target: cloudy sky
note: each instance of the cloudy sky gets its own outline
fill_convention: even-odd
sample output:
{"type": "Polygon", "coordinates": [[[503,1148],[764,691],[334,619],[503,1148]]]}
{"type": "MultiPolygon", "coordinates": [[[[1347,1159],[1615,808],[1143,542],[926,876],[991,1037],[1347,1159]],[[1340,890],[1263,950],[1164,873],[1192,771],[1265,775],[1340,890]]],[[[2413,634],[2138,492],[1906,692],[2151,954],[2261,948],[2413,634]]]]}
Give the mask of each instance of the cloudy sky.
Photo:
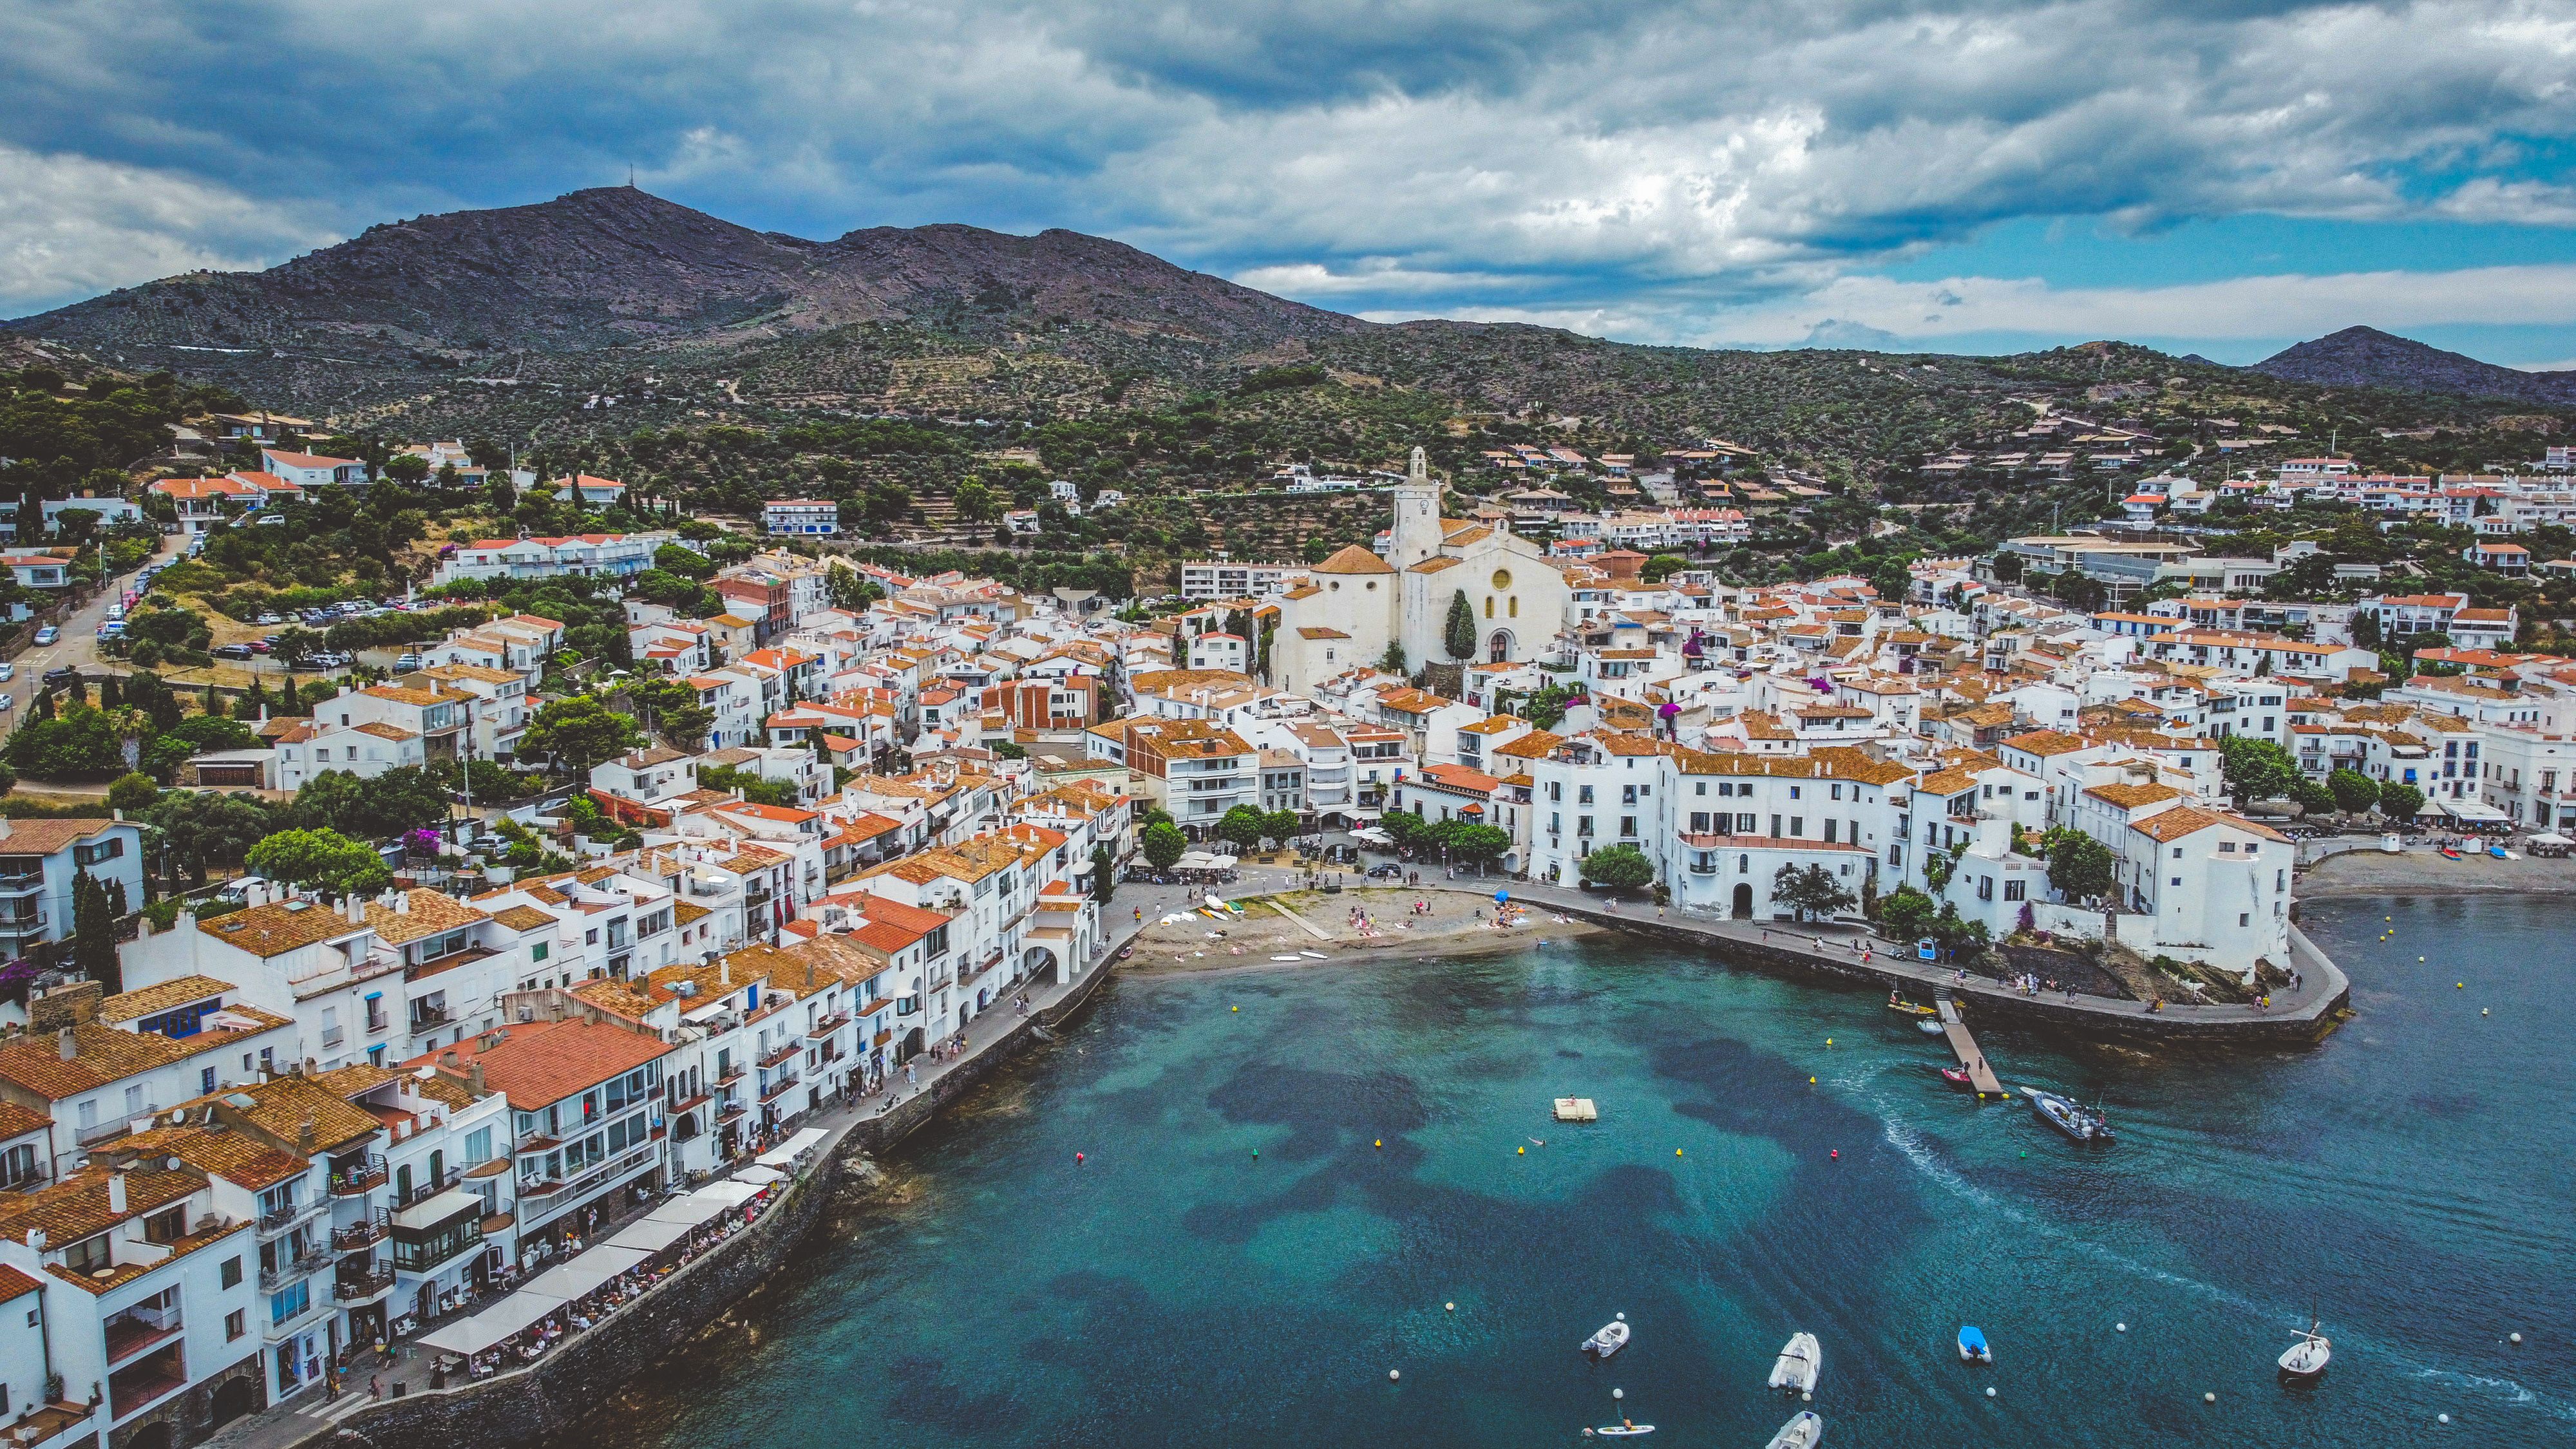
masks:
{"type": "Polygon", "coordinates": [[[0,316],[24,313],[186,268],[264,266],[396,215],[530,201],[635,175],[647,189],[749,225],[820,237],[867,225],[962,221],[1021,232],[1057,225],[1106,234],[1258,287],[1375,318],[1439,315],[1542,321],[1635,341],[1774,346],[1808,343],[1985,351],[2111,335],[2246,362],[2299,338],[2363,322],[2521,366],[2576,363],[2576,2],[2311,5],[2234,0],[1701,0],[440,0],[12,0],[0,22],[0,316]]]}

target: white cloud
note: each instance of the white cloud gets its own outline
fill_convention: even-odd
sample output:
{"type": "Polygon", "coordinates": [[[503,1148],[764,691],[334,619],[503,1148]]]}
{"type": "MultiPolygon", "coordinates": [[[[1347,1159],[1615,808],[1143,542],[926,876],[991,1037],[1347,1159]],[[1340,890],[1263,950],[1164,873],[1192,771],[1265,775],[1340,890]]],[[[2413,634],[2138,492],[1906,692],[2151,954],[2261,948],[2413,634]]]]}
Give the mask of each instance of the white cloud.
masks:
{"type": "Polygon", "coordinates": [[[140,280],[201,268],[232,269],[264,265],[336,238],[295,224],[280,209],[184,176],[65,154],[42,155],[0,143],[0,311],[29,311],[140,280]]]}

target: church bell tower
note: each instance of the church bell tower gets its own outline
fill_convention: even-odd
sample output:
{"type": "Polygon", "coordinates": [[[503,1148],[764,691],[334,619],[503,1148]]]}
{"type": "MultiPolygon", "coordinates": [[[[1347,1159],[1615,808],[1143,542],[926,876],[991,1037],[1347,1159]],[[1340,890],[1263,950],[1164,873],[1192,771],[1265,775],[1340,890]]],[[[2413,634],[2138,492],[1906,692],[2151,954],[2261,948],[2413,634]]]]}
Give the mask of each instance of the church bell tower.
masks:
{"type": "Polygon", "coordinates": [[[1391,524],[1389,562],[1400,570],[1436,555],[1443,539],[1439,515],[1440,485],[1428,475],[1426,453],[1417,446],[1411,452],[1407,480],[1393,488],[1393,519],[1391,524]]]}

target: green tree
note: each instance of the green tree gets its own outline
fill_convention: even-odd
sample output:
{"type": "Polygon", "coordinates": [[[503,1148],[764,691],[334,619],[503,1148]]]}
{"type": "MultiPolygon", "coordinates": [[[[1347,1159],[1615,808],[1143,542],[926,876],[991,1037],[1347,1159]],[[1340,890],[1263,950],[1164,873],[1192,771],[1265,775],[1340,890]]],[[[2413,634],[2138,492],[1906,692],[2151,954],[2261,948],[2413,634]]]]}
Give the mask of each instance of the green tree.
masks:
{"type": "Polygon", "coordinates": [[[714,576],[718,566],[702,553],[675,543],[666,543],[658,547],[653,556],[652,567],[685,579],[702,582],[714,576]]]}
{"type": "Polygon", "coordinates": [[[87,870],[76,872],[73,893],[74,944],[71,964],[75,970],[102,984],[105,993],[112,995],[122,990],[115,925],[116,913],[106,888],[87,870]]]}
{"type": "Polygon", "coordinates": [[[247,852],[246,862],[251,871],[266,878],[309,887],[334,895],[366,894],[381,890],[391,878],[375,850],[330,828],[287,830],[264,838],[247,852]]]}
{"type": "Polygon", "coordinates": [[[62,707],[58,718],[37,718],[21,726],[0,751],[19,776],[46,781],[101,781],[114,779],[128,772],[122,740],[105,716],[93,707],[75,704],[62,707]]]}
{"type": "Polygon", "coordinates": [[[989,487],[978,476],[970,475],[955,489],[952,499],[955,514],[971,523],[983,524],[991,522],[1003,513],[1006,500],[989,487]]]}
{"type": "Polygon", "coordinates": [[[1908,942],[1918,940],[1927,935],[1938,913],[1934,899],[1909,885],[1899,885],[1896,891],[1879,902],[1880,921],[1890,938],[1908,942]]]}
{"type": "Polygon", "coordinates": [[[333,828],[355,838],[386,839],[410,830],[443,825],[451,815],[449,786],[438,773],[419,766],[402,766],[366,779],[345,771],[331,770],[318,774],[301,787],[287,812],[290,823],[302,828],[333,828]]]}
{"type": "Polygon", "coordinates": [[[698,691],[680,679],[663,677],[646,680],[631,691],[631,698],[643,710],[645,719],[674,747],[692,750],[703,741],[714,720],[714,710],[702,702],[698,691]]]}
{"type": "Polygon", "coordinates": [[[2382,630],[2375,610],[2364,608],[2355,610],[2350,619],[2350,631],[2353,643],[2356,647],[2377,651],[2382,643],[2382,630]]]}
{"type": "Polygon", "coordinates": [[[2049,832],[2043,843],[2050,883],[2067,900],[2107,897],[2115,892],[2116,861],[2111,850],[2083,831],[2060,827],[2049,832]]]}
{"type": "Polygon", "coordinates": [[[2325,783],[2339,810],[2351,814],[2364,813],[2378,804],[2381,793],[2381,783],[2360,772],[2347,768],[2337,768],[2330,772],[2325,783]]]}
{"type": "Polygon", "coordinates": [[[176,791],[165,794],[149,813],[149,822],[162,833],[172,865],[186,872],[191,880],[202,885],[212,868],[239,865],[252,847],[278,827],[270,809],[253,795],[176,791]]]}
{"type": "Polygon", "coordinates": [[[1114,898],[1117,883],[1114,860],[1107,845],[1095,845],[1090,856],[1093,879],[1092,893],[1097,904],[1105,908],[1114,898]]]}
{"type": "Polygon", "coordinates": [[[1466,661],[1474,657],[1476,650],[1476,622],[1473,609],[1463,589],[1454,592],[1444,625],[1443,645],[1453,660],[1466,661]]]}
{"type": "Polygon", "coordinates": [[[1301,833],[1302,821],[1298,812],[1292,809],[1284,809],[1267,813],[1264,819],[1263,835],[1283,846],[1301,833]]]}
{"type": "Polygon", "coordinates": [[[121,777],[110,785],[105,800],[110,809],[122,811],[131,816],[139,816],[153,805],[159,797],[159,786],[150,776],[139,771],[121,777]]]}
{"type": "Polygon", "coordinates": [[[1167,870],[1187,852],[1189,842],[1178,827],[1166,819],[1148,826],[1142,837],[1142,849],[1148,861],[1158,870],[1167,870]]]}
{"type": "Polygon", "coordinates": [[[2302,776],[2291,785],[2288,798],[2299,806],[2305,815],[2322,815],[2337,808],[2336,796],[2323,785],[2302,776]]]}
{"type": "Polygon", "coordinates": [[[1246,851],[1257,848],[1267,828],[1267,815],[1253,805],[1237,805],[1229,810],[1216,825],[1214,834],[1246,851]]]}
{"type": "Polygon", "coordinates": [[[1857,903],[1857,897],[1842,885],[1832,872],[1819,865],[1798,866],[1784,863],[1775,874],[1772,884],[1772,899],[1791,907],[1801,920],[1821,918],[1846,909],[1857,903]]]}
{"type": "Polygon", "coordinates": [[[521,752],[550,756],[564,771],[576,777],[586,777],[592,767],[642,745],[643,737],[632,717],[612,711],[594,695],[580,694],[549,702],[537,711],[523,738],[521,752]]]}
{"type": "Polygon", "coordinates": [[[2242,799],[2295,798],[2296,786],[2305,779],[2292,755],[2279,744],[2252,736],[2232,735],[2222,741],[2223,777],[2233,792],[2242,799]]]}
{"type": "Polygon", "coordinates": [[[1653,863],[1637,846],[1615,845],[1591,853],[1580,861],[1579,868],[1583,883],[1619,890],[1638,888],[1654,880],[1656,873],[1653,863]]]}
{"type": "Polygon", "coordinates": [[[2399,782],[2389,782],[2381,785],[2377,807],[2381,814],[2393,822],[2407,823],[2412,821],[2425,802],[2425,794],[2417,787],[2399,782]]]}
{"type": "Polygon", "coordinates": [[[1511,835],[1500,828],[1462,819],[1440,821],[1428,829],[1430,843],[1442,849],[1452,861],[1484,867],[1498,860],[1510,850],[1511,835]]]}
{"type": "Polygon", "coordinates": [[[1401,675],[1407,673],[1408,666],[1406,653],[1402,641],[1390,641],[1380,659],[1378,667],[1386,672],[1401,675]]]}
{"type": "Polygon", "coordinates": [[[1690,567],[1690,560],[1684,555],[1669,553],[1658,553],[1648,558],[1640,570],[1640,579],[1647,584],[1661,584],[1674,574],[1690,567]]]}

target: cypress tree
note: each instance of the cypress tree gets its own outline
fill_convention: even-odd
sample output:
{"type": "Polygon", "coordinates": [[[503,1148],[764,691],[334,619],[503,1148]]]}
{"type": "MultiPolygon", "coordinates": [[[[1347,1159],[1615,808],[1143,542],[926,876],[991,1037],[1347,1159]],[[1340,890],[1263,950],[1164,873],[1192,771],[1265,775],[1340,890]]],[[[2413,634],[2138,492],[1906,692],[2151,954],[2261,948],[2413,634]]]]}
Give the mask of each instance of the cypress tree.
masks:
{"type": "Polygon", "coordinates": [[[1455,592],[1445,621],[1444,645],[1453,659],[1466,662],[1473,657],[1476,646],[1476,624],[1473,610],[1463,589],[1455,592]]]}
{"type": "Polygon", "coordinates": [[[73,896],[74,916],[73,968],[101,984],[106,994],[113,995],[121,991],[120,969],[114,925],[116,917],[111,898],[98,880],[86,870],[76,874],[73,896]]]}

